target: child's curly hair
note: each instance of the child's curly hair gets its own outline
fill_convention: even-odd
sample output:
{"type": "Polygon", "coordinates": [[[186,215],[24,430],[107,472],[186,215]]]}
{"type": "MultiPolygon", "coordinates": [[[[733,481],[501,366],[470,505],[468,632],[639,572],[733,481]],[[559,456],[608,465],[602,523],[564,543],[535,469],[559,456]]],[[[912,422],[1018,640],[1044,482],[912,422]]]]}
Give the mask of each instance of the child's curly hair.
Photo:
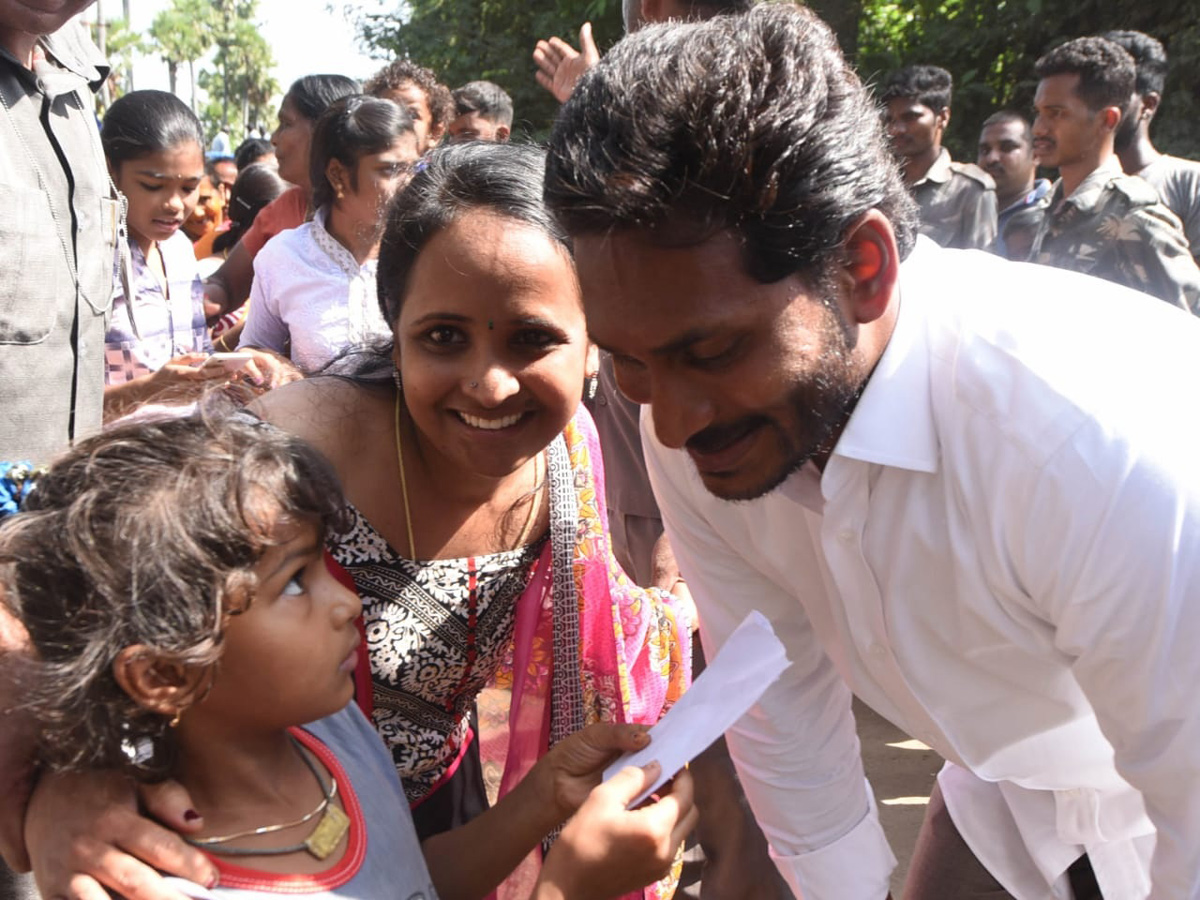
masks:
{"type": "Polygon", "coordinates": [[[244,413],[133,424],[109,430],[76,446],[53,463],[19,514],[0,525],[0,578],[6,599],[27,627],[38,658],[27,670],[26,700],[41,728],[42,762],[53,769],[124,768],[145,779],[167,775],[172,757],[167,717],[138,706],[119,686],[111,669],[122,649],[143,643],[158,657],[190,666],[210,667],[219,659],[226,616],[246,610],[257,588],[253,568],[271,542],[272,524],[314,522],[321,534],[340,527],[344,504],[338,482],[327,462],[309,445],[244,413]]]}
{"type": "Polygon", "coordinates": [[[363,93],[373,96],[381,96],[388,91],[401,89],[408,84],[414,84],[425,94],[431,117],[431,124],[435,129],[440,126],[443,130],[455,117],[455,105],[450,89],[438,79],[434,72],[407,59],[397,59],[376,73],[364,84],[363,93]]]}

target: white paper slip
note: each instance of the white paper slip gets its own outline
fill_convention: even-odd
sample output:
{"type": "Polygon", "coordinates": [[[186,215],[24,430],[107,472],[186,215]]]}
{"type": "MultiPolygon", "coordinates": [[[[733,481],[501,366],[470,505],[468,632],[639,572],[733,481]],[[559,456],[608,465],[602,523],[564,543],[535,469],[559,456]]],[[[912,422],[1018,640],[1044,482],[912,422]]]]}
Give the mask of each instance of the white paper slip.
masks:
{"type": "Polygon", "coordinates": [[[651,743],[642,750],[622,756],[605,770],[604,779],[608,779],[627,766],[642,766],[656,759],[662,766],[661,777],[630,804],[631,808],[642,802],[719,737],[747,712],[790,665],[783,647],[765,616],[755,610],[749,614],[725,642],[716,656],[688,690],[650,731],[651,743]]]}

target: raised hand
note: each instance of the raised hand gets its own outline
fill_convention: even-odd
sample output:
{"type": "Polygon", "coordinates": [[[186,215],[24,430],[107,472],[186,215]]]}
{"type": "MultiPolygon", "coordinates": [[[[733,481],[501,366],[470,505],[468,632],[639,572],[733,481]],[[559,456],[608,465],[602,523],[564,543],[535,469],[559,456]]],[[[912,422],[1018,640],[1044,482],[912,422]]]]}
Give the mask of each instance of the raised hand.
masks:
{"type": "Polygon", "coordinates": [[[576,50],[570,45],[556,36],[538,42],[533,53],[533,58],[538,69],[535,76],[540,85],[555,96],[560,103],[566,102],[579,79],[586,71],[598,63],[600,57],[592,36],[591,22],[587,22],[581,27],[579,36],[580,50],[576,50]]]}

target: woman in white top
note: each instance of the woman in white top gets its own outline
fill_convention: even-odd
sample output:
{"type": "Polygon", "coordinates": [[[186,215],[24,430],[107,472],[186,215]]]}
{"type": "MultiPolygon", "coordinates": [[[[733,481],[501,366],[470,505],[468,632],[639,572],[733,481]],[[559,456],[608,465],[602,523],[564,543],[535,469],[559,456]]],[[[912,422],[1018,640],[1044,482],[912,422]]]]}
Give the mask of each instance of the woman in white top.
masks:
{"type": "Polygon", "coordinates": [[[310,165],[315,213],[313,220],[271,239],[255,259],[250,311],[238,346],[268,350],[289,358],[305,374],[317,371],[349,347],[375,336],[389,338],[391,333],[380,312],[376,292],[376,264],[386,207],[399,186],[406,182],[418,157],[411,116],[391,101],[356,95],[337,101],[319,118],[313,133],[310,165]]]}

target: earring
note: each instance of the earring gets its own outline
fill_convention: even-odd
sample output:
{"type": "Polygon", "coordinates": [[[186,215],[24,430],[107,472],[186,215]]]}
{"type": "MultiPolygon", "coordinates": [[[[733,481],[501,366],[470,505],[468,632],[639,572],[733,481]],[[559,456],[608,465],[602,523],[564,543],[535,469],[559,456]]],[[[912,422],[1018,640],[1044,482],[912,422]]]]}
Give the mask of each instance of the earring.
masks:
{"type": "Polygon", "coordinates": [[[598,374],[593,373],[585,377],[585,396],[588,401],[594,400],[598,389],[598,374]]]}
{"type": "Polygon", "coordinates": [[[344,199],[344,194],[342,188],[339,186],[337,186],[335,195],[338,200],[344,199]]]}
{"type": "Polygon", "coordinates": [[[168,724],[171,729],[176,728],[180,723],[183,711],[183,709],[181,708],[176,710],[175,714],[168,724]]]}
{"type": "Polygon", "coordinates": [[[396,388],[397,392],[402,393],[402,384],[401,375],[398,369],[395,369],[393,373],[393,378],[396,388]]]}

